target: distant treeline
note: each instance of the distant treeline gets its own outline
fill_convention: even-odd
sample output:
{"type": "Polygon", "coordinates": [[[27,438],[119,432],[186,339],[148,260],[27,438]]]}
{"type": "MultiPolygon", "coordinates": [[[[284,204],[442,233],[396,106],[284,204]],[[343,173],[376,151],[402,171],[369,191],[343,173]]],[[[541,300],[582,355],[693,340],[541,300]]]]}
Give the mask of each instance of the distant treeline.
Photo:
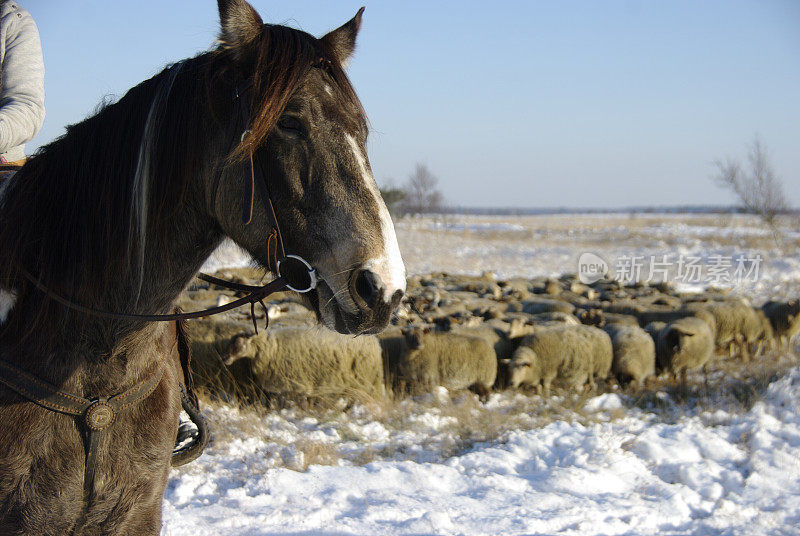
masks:
{"type": "MultiPolygon", "coordinates": [[[[557,207],[473,207],[456,206],[440,207],[434,211],[426,211],[431,214],[491,215],[504,216],[553,215],[566,214],[705,214],[748,214],[747,208],[736,206],[701,205],[678,205],[676,206],[651,206],[645,207],[639,206],[615,208],[579,208],[557,207]]],[[[781,212],[785,215],[800,215],[800,209],[789,209],[781,212]]]]}

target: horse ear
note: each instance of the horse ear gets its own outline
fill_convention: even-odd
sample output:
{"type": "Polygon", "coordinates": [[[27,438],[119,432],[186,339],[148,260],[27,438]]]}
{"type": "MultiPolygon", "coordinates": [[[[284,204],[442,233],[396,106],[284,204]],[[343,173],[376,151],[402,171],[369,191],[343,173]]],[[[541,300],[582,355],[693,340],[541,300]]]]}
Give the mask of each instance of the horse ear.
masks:
{"type": "Polygon", "coordinates": [[[330,32],[321,38],[323,42],[339,62],[342,66],[346,66],[355,48],[357,35],[361,26],[362,16],[365,8],[361,7],[355,16],[349,21],[342,26],[330,32]]]}
{"type": "Polygon", "coordinates": [[[260,33],[263,23],[262,19],[253,7],[245,0],[218,0],[221,28],[220,40],[224,48],[235,48],[256,38],[260,33]]]}

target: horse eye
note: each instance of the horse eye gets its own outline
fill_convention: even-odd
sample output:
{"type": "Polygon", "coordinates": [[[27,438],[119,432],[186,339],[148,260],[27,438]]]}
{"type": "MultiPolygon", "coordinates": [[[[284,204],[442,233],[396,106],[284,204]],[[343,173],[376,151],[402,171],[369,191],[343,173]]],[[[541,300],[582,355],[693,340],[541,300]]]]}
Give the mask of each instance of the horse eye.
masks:
{"type": "Polygon", "coordinates": [[[298,118],[291,116],[285,116],[280,118],[277,124],[280,129],[299,136],[303,135],[305,131],[303,123],[298,118]]]}

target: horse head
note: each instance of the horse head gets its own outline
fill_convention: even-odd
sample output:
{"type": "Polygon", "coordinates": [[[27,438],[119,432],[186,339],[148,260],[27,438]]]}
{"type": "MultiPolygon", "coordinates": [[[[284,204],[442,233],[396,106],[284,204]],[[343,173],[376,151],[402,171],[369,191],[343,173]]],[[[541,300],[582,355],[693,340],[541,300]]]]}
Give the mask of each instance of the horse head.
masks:
{"type": "Polygon", "coordinates": [[[264,23],[254,9],[244,0],[218,0],[221,24],[219,53],[230,63],[236,94],[227,110],[231,124],[227,148],[233,149],[221,155],[221,171],[216,184],[208,186],[211,211],[225,233],[268,268],[274,254],[266,244],[272,228],[269,205],[271,201],[287,254],[295,254],[307,260],[317,272],[318,287],[303,295],[325,326],[343,333],[368,333],[382,330],[405,291],[405,271],[391,218],[372,174],[365,146],[369,130],[364,111],[343,69],[354,49],[363,9],[348,23],[318,39],[302,31],[264,23]],[[256,166],[267,183],[251,192],[249,166],[256,166]],[[242,203],[249,217],[242,218],[242,203]]]}

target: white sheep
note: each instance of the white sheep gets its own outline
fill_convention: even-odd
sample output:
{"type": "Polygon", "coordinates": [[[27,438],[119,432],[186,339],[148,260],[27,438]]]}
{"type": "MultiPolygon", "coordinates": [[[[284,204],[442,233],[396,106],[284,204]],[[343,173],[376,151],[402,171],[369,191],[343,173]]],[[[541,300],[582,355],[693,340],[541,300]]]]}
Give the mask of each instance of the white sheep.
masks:
{"type": "Polygon", "coordinates": [[[271,329],[255,334],[240,334],[233,337],[230,342],[226,364],[230,365],[242,359],[247,359],[249,374],[261,389],[269,393],[296,394],[315,396],[334,395],[347,395],[357,398],[365,395],[374,398],[382,397],[385,393],[381,347],[377,338],[371,335],[355,337],[343,335],[321,328],[306,328],[289,327],[271,329]]]}
{"type": "Polygon", "coordinates": [[[671,372],[675,378],[681,372],[685,381],[687,371],[701,367],[707,364],[712,356],[714,348],[714,338],[707,323],[697,317],[685,317],[668,323],[659,331],[657,347],[657,363],[659,370],[671,372]]]}
{"type": "Polygon", "coordinates": [[[641,387],[645,379],[655,374],[655,344],[653,338],[644,330],[637,326],[621,324],[608,324],[604,328],[611,338],[613,350],[613,357],[612,372],[620,383],[631,382],[637,387],[641,387]]]}
{"type": "Polygon", "coordinates": [[[393,372],[397,379],[411,393],[430,390],[439,385],[449,389],[463,389],[472,388],[479,394],[485,396],[494,383],[497,372],[497,358],[494,350],[486,338],[451,332],[435,332],[419,329],[406,330],[403,340],[404,344],[400,355],[394,364],[397,368],[393,372]]]}
{"type": "Polygon", "coordinates": [[[607,378],[611,368],[613,357],[612,343],[608,335],[601,330],[590,326],[561,325],[544,328],[524,338],[509,363],[510,386],[515,388],[524,385],[535,386],[538,392],[547,395],[554,380],[577,389],[587,383],[591,388],[595,388],[595,379],[603,379],[607,378]]]}
{"type": "Polygon", "coordinates": [[[706,310],[713,316],[716,328],[715,339],[716,347],[722,350],[729,350],[731,357],[737,349],[744,361],[749,360],[749,346],[758,344],[764,338],[763,323],[754,310],[748,303],[740,299],[710,302],[700,304],[690,304],[692,310],[706,310]]]}

